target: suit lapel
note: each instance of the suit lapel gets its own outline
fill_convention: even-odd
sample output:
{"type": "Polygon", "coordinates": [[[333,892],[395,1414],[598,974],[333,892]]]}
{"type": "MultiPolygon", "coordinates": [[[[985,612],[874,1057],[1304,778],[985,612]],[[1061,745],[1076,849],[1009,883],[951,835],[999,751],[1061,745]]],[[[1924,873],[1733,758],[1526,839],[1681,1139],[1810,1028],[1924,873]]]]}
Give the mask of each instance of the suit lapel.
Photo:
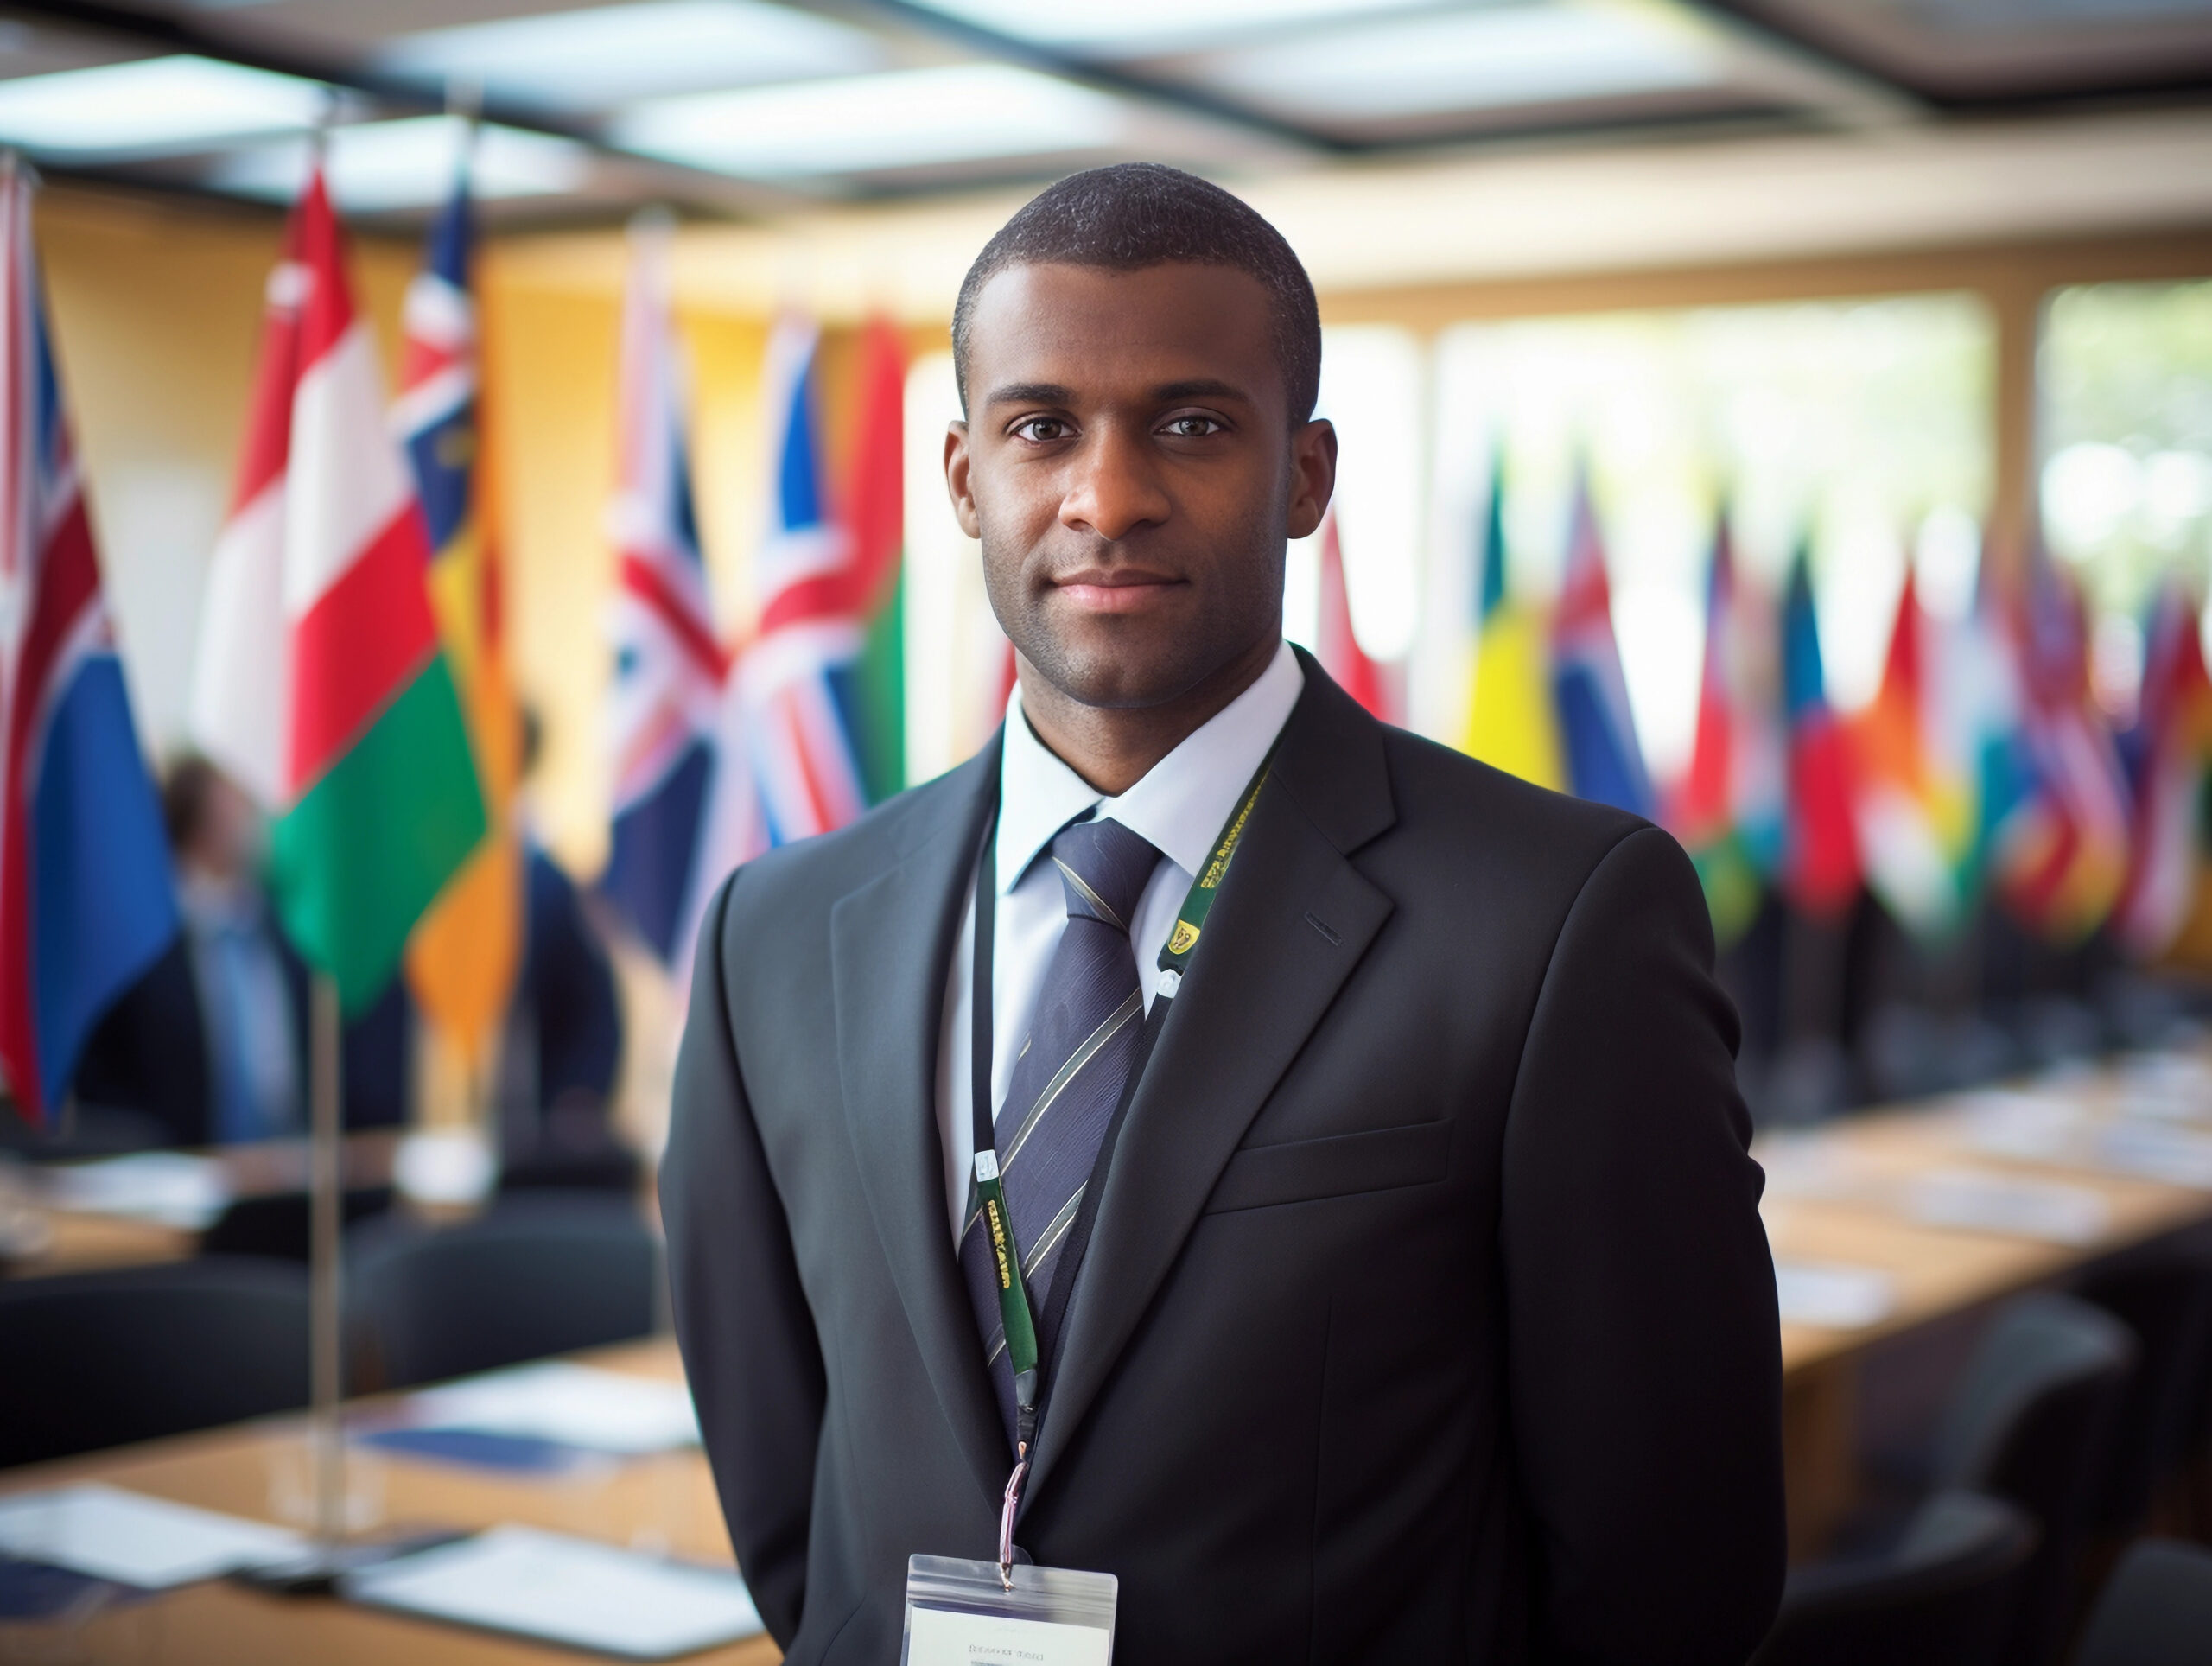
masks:
{"type": "Polygon", "coordinates": [[[1066,1337],[1049,1389],[1030,1493],[1046,1485],[1189,1235],[1214,1184],[1251,1122],[1394,907],[1344,857],[1395,820],[1380,728],[1301,652],[1307,685],[1288,722],[1275,765],[1206,928],[1206,940],[1176,1002],[1119,1138],[1066,1320],[1066,1337]]]}
{"type": "Polygon", "coordinates": [[[918,826],[908,852],[898,865],[838,900],[831,912],[831,955],[841,1084],[861,1185],[898,1292],[944,1415],[988,1498],[997,1498],[1009,1463],[1005,1438],[986,1376],[975,1320],[951,1249],[943,1183],[943,1156],[933,1100],[948,964],[973,873],[982,825],[998,776],[1000,747],[995,741],[944,786],[945,807],[931,823],[918,826]]]}

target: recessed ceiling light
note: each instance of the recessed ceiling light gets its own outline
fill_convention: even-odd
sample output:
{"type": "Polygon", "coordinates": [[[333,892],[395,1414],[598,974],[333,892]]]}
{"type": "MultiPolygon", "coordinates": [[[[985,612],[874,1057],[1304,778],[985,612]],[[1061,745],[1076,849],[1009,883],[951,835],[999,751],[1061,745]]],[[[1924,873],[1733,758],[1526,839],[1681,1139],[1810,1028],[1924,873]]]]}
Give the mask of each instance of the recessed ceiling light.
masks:
{"type": "Polygon", "coordinates": [[[1616,97],[1714,85],[1725,75],[1721,54],[1704,35],[1660,14],[1606,5],[1550,4],[1503,7],[1345,28],[1294,41],[1192,56],[1178,67],[1191,80],[1289,117],[1370,120],[1616,97]]]}
{"type": "Polygon", "coordinates": [[[1012,38],[1076,50],[1098,57],[1128,58],[1202,47],[1323,22],[1385,12],[1434,9],[1442,0],[1061,0],[1042,6],[1031,0],[920,0],[927,8],[1012,38]]]}
{"type": "Polygon", "coordinates": [[[123,158],[203,149],[216,142],[311,126],[323,116],[332,96],[321,83],[182,54],[0,81],[0,139],[37,153],[60,156],[123,158]]]}
{"type": "MultiPolygon", "coordinates": [[[[341,211],[371,213],[430,206],[444,200],[454,188],[468,125],[456,117],[425,117],[344,126],[333,130],[328,137],[326,172],[334,201],[341,211]]],[[[565,139],[487,124],[478,130],[470,169],[471,192],[484,200],[553,194],[575,190],[588,180],[592,162],[583,147],[565,139]]],[[[256,146],[220,158],[207,171],[205,182],[219,190],[273,200],[289,200],[300,188],[308,168],[308,150],[305,140],[256,146]]]]}
{"type": "Polygon", "coordinates": [[[651,101],[624,113],[611,126],[613,140],[622,147],[700,168],[767,179],[892,170],[1026,154],[1064,154],[1127,141],[1133,137],[1128,107],[1116,99],[1052,77],[1008,66],[976,63],[651,101]]]}
{"type": "Polygon", "coordinates": [[[380,67],[398,76],[441,84],[473,83],[495,98],[556,108],[601,111],[651,95],[861,73],[880,67],[885,55],[875,38],[854,26],[759,0],[648,0],[645,3],[600,7],[442,29],[401,37],[380,54],[380,67]]]}

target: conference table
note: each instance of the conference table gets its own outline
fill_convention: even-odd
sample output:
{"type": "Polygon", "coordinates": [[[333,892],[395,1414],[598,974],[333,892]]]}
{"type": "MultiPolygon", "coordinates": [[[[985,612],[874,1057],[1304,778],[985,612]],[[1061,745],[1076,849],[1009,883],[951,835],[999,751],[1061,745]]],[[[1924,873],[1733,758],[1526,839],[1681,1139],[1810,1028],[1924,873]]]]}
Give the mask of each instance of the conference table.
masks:
{"type": "MultiPolygon", "coordinates": [[[[1781,1347],[1793,1553],[1814,1555],[1853,1497],[1859,1378],[1870,1349],[1931,1323],[1966,1315],[2022,1290],[2054,1284],[2092,1261],[2182,1231],[2212,1230],[2212,1059],[2183,1056],[2152,1074],[2130,1065],[1847,1118],[1811,1131],[1763,1137],[1757,1150],[1770,1175],[1763,1213],[1785,1289],[1781,1347]],[[1789,1289],[1810,1279],[1811,1312],[1789,1289]]],[[[692,1449],[558,1475],[517,1477],[378,1451],[357,1461],[383,1527],[474,1528],[512,1522],[726,1565],[731,1558],[702,1455],[692,1449]]],[[[85,1628],[77,1657],[96,1662],[382,1661],[403,1657],[415,1666],[575,1659],[563,1651],[317,1599],[282,1599],[219,1581],[99,1616],[85,1628]]],[[[253,1518],[280,1520],[284,1477],[300,1470],[304,1421],[284,1417],[0,1474],[0,1493],[89,1478],[253,1518]]],[[[672,1341],[660,1338],[577,1358],[613,1370],[674,1379],[681,1373],[672,1341]]],[[[734,1665],[775,1660],[772,1644],[760,1638],[694,1658],[734,1665]]],[[[84,1222],[80,1247],[98,1246],[98,1223],[84,1222]]]]}

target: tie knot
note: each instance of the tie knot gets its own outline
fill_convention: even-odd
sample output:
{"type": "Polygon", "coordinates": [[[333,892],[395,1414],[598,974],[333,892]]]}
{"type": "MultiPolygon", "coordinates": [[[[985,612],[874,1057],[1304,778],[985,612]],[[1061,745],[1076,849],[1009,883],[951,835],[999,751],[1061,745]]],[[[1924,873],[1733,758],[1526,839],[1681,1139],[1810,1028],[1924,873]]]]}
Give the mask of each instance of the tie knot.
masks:
{"type": "Polygon", "coordinates": [[[1121,823],[1108,818],[1075,823],[1063,830],[1053,841],[1051,854],[1061,877],[1069,917],[1095,919],[1126,933],[1142,891],[1160,855],[1148,841],[1121,823]]]}

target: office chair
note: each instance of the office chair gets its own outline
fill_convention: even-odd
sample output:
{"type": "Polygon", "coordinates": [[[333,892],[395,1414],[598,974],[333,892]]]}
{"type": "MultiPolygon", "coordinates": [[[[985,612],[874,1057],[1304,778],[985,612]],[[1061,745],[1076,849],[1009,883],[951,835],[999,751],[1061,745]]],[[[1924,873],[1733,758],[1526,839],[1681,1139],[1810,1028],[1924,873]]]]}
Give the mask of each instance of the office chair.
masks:
{"type": "MultiPolygon", "coordinates": [[[[239,1199],[231,1203],[201,1237],[200,1250],[209,1255],[265,1256],[305,1263],[310,1256],[311,1199],[306,1192],[287,1192],[239,1199]]],[[[391,1186],[349,1188],[343,1195],[342,1218],[348,1227],[390,1211],[394,1198],[391,1186]]]]}
{"type": "Polygon", "coordinates": [[[1752,1666],[1858,1666],[1878,1661],[1885,1666],[1995,1666],[2017,1597],[2018,1580],[2034,1548],[2037,1530],[2023,1511],[2001,1500],[1962,1490],[1938,1493],[1923,1504],[1895,1547],[1881,1556],[1821,1564],[1791,1574],[1775,1625],[1754,1657],[1752,1666]]]}
{"type": "Polygon", "coordinates": [[[2124,1542],[2143,1528],[2162,1485],[2183,1468],[2201,1410],[2196,1401],[2212,1380],[2212,1256],[2169,1248],[2092,1269],[2076,1283],[2075,1294],[2124,1322],[2133,1333],[2139,1350],[2139,1361],[2116,1414],[2112,1451],[2091,1524],[2107,1543],[2124,1542]]]}
{"type": "Polygon", "coordinates": [[[650,1334],[662,1275],[658,1244],[628,1202],[599,1194],[544,1192],[504,1200],[487,1214],[466,1224],[431,1230],[392,1218],[368,1224],[349,1237],[347,1279],[356,1341],[374,1358],[382,1386],[397,1389],[650,1334]]]}
{"type": "Polygon", "coordinates": [[[2072,1666],[2200,1666],[2212,1656],[2212,1552],[2170,1541],[2150,1539],[2139,1542],[2121,1561],[2093,1610],[2072,1666]]]}
{"type": "Polygon", "coordinates": [[[205,1258],[160,1266],[34,1278],[0,1286],[0,1466],[24,1464],[212,1427],[302,1407],[309,1399],[309,1327],[308,1277],[300,1268],[250,1259],[205,1258]]]}
{"type": "Polygon", "coordinates": [[[2024,1573],[2008,1641],[1996,1658],[2005,1666],[2042,1666],[2055,1658],[2073,1614],[2081,1554],[2104,1480],[2113,1421],[2139,1351],[2126,1326],[2097,1307],[2070,1296],[2040,1293],[2019,1297],[2000,1311],[1980,1343],[1940,1423],[1934,1450],[1934,1484],[1940,1488],[1967,1488],[2005,1499],[2025,1511],[2037,1524],[2039,1540],[2024,1573]]]}

